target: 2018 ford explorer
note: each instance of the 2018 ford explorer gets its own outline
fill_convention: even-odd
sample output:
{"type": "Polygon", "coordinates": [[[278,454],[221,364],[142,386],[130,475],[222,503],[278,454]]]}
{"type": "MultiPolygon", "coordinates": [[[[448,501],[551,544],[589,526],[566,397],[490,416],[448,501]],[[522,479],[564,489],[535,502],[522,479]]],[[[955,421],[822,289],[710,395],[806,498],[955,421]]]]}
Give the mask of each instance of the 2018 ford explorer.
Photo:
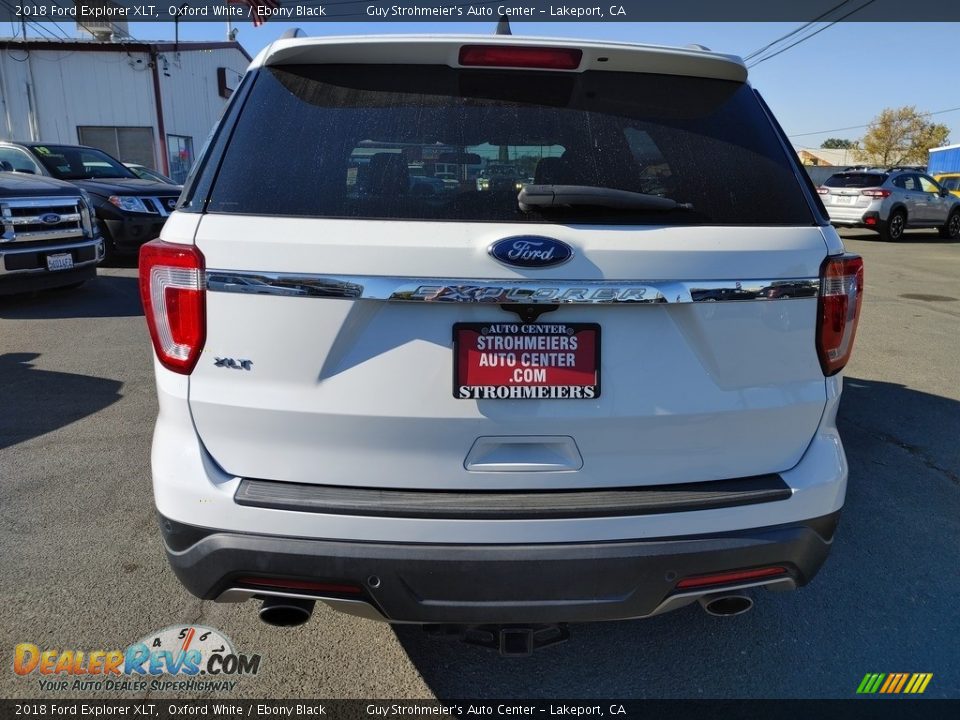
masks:
{"type": "Polygon", "coordinates": [[[273,43],[253,62],[161,236],[141,250],[141,290],[155,351],[159,407],[151,460],[156,500],[170,562],[183,584],[198,597],[223,601],[261,598],[263,618],[278,625],[301,622],[318,599],[341,610],[387,621],[499,627],[501,650],[520,653],[536,643],[534,625],[650,616],[700,600],[717,615],[748,609],[747,588],[790,589],[810,582],[828,553],[844,497],[848,469],[834,420],[861,305],[862,262],[847,253],[766,105],[750,86],[740,59],[699,50],[497,36],[288,39],[273,43]],[[439,166],[460,180],[454,193],[411,194],[410,164],[429,175],[439,166]],[[478,171],[508,163],[534,182],[477,188],[478,171]]]}

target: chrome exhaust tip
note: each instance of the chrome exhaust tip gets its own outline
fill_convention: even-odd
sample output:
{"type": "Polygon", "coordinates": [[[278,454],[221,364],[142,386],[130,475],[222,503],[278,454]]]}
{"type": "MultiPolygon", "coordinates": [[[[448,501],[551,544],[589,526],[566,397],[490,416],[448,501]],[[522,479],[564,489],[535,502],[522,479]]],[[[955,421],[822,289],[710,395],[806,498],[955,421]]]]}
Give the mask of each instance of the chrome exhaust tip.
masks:
{"type": "Polygon", "coordinates": [[[310,620],[316,601],[296,598],[272,597],[264,600],[259,612],[259,620],[276,627],[292,627],[301,625],[310,620]]]}
{"type": "Polygon", "coordinates": [[[710,595],[699,598],[698,601],[707,614],[717,617],[729,617],[743,614],[752,609],[753,605],[752,599],[746,595],[740,594],[718,594],[716,595],[710,595]]]}

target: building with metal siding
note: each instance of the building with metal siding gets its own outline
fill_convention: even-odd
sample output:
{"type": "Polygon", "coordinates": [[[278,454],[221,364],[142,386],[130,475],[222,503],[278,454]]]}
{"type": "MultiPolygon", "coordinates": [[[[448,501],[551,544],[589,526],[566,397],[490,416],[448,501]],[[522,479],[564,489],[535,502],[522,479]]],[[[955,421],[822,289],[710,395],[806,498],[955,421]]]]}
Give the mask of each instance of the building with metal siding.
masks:
{"type": "Polygon", "coordinates": [[[157,42],[125,41],[101,42],[90,40],[53,41],[0,39],[0,139],[94,145],[126,162],[135,162],[158,170],[181,182],[223,109],[230,93],[252,58],[236,42],[157,42]]]}

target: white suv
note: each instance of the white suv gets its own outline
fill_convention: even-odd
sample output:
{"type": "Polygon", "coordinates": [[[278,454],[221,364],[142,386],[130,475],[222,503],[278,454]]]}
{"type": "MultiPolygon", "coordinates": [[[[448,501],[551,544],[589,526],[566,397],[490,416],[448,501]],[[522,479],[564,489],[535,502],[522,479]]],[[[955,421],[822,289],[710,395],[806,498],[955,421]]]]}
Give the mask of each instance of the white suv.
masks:
{"type": "Polygon", "coordinates": [[[809,582],[828,553],[846,490],[847,466],[834,421],[862,301],[862,262],[845,252],[813,189],[739,59],[695,49],[510,37],[389,37],[280,39],[254,60],[158,240],[143,247],[140,263],[142,296],[155,350],[159,411],[153,443],[153,482],[170,563],[191,593],[213,600],[263,599],[263,618],[278,625],[303,622],[317,599],[344,611],[393,622],[501,626],[502,650],[522,652],[537,641],[531,625],[650,616],[699,600],[716,615],[749,609],[748,588],[789,589],[809,582]],[[413,193],[409,167],[425,174],[455,172],[455,192],[413,193]],[[512,166],[524,181],[477,189],[485,167],[512,166]]]}

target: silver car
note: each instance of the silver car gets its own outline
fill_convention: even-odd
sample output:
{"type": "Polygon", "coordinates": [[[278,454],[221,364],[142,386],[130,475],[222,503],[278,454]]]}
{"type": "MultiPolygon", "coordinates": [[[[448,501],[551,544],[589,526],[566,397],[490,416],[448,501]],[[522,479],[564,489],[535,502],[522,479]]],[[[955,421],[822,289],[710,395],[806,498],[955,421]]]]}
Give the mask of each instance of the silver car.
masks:
{"type": "Polygon", "coordinates": [[[838,226],[867,228],[878,231],[884,241],[900,241],[907,228],[937,228],[942,238],[960,238],[960,197],[954,196],[929,176],[916,170],[883,169],[857,169],[837,173],[828,178],[818,190],[833,225],[838,226]]]}

